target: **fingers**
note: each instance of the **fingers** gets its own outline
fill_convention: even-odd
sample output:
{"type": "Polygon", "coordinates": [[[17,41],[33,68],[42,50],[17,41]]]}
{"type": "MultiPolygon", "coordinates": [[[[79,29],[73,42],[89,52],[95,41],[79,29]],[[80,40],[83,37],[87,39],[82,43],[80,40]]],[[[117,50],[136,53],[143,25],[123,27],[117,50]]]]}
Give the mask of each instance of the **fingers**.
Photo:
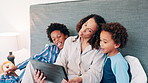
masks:
{"type": "Polygon", "coordinates": [[[35,70],[34,78],[35,82],[38,82],[38,80],[40,72],[39,70],[35,70]]]}
{"type": "Polygon", "coordinates": [[[10,69],[4,72],[8,73],[7,74],[11,73],[13,71],[10,69]]]}
{"type": "Polygon", "coordinates": [[[63,79],[61,83],[70,83],[66,81],[68,80],[63,79]]]}
{"type": "Polygon", "coordinates": [[[82,78],[80,77],[76,77],[71,79],[70,78],[69,83],[82,83],[82,78]]]}
{"type": "Polygon", "coordinates": [[[45,77],[42,72],[39,77],[40,80],[44,80],[42,79],[45,77]]]}
{"type": "Polygon", "coordinates": [[[41,83],[44,83],[46,78],[45,76],[41,79],[41,83]]]}
{"type": "Polygon", "coordinates": [[[37,71],[39,70],[35,70],[34,79],[36,83],[37,81],[37,77],[38,79],[37,75],[37,71]]]}
{"type": "Polygon", "coordinates": [[[45,78],[46,78],[42,72],[40,76],[39,75],[38,83],[44,83],[45,82],[45,78]]]}
{"type": "Polygon", "coordinates": [[[12,67],[12,68],[7,70],[6,72],[5,70],[5,75],[12,75],[10,74],[14,73],[15,70],[18,69],[17,66],[16,66],[12,67]]]}
{"type": "Polygon", "coordinates": [[[36,75],[38,78],[40,74],[40,70],[37,70],[36,75]]]}
{"type": "Polygon", "coordinates": [[[39,70],[35,70],[34,78],[35,82],[40,83],[44,83],[46,78],[43,73],[39,70]]]}
{"type": "Polygon", "coordinates": [[[10,75],[15,72],[10,70],[12,69],[10,69],[4,72],[6,76],[7,75],[10,75]]]}
{"type": "Polygon", "coordinates": [[[76,81],[72,79],[68,81],[67,80],[63,79],[61,83],[79,83],[77,82],[76,81]]]}
{"type": "Polygon", "coordinates": [[[37,83],[44,83],[45,82],[45,78],[46,78],[42,72],[40,76],[39,74],[39,77],[37,83]]]}

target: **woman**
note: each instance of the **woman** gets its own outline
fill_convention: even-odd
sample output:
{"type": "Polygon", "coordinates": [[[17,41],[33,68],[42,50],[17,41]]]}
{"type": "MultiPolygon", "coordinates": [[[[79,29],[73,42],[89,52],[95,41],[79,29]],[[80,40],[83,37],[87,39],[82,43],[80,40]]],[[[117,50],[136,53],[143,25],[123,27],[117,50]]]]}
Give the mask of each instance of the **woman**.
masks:
{"type": "MultiPolygon", "coordinates": [[[[102,23],[106,23],[104,19],[100,16],[95,14],[91,14],[80,20],[81,21],[77,24],[76,29],[78,33],[78,36],[72,36],[66,39],[65,42],[64,46],[57,59],[56,64],[64,66],[65,69],[68,75],[69,80],[68,81],[64,80],[63,79],[62,83],[99,83],[101,79],[102,75],[101,72],[102,66],[104,59],[103,53],[100,50],[98,46],[98,45],[95,44],[96,38],[96,33],[100,33],[101,30],[100,25],[102,23]],[[95,31],[99,30],[98,31],[98,32],[95,31]]],[[[41,73],[38,71],[35,74],[35,81],[39,83],[45,82],[45,75],[43,78],[43,74],[42,72],[40,76],[39,74],[41,73]]]]}

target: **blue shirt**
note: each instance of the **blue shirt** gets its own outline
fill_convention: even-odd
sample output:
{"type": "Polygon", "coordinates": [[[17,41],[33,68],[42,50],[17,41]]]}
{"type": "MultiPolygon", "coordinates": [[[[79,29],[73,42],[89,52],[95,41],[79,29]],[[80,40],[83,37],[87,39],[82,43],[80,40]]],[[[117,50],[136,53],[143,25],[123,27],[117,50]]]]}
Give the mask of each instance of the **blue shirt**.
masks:
{"type": "MultiPolygon", "coordinates": [[[[30,58],[17,65],[18,69],[22,70],[22,69],[26,68],[26,66],[28,63],[30,59],[36,60],[48,63],[54,63],[55,62],[60,51],[58,47],[55,45],[48,46],[50,45],[46,46],[42,51],[43,52],[41,52],[38,54],[37,54],[30,58]]],[[[0,79],[0,83],[18,83],[18,82],[21,78],[23,74],[20,74],[22,75],[18,77],[14,76],[8,76],[2,75],[0,79]]]]}
{"type": "Polygon", "coordinates": [[[106,58],[103,70],[103,77],[101,81],[101,83],[129,83],[131,78],[131,73],[129,72],[130,70],[129,66],[127,62],[124,58],[120,52],[119,53],[113,56],[109,57],[107,53],[106,56],[108,58],[106,58]]]}
{"type": "Polygon", "coordinates": [[[50,45],[52,46],[47,46],[41,51],[43,52],[39,52],[41,53],[35,55],[32,57],[17,65],[18,69],[21,69],[19,70],[26,68],[27,63],[28,65],[29,59],[31,59],[36,60],[48,63],[54,63],[55,62],[58,55],[60,51],[58,47],[55,45],[50,45]]]}

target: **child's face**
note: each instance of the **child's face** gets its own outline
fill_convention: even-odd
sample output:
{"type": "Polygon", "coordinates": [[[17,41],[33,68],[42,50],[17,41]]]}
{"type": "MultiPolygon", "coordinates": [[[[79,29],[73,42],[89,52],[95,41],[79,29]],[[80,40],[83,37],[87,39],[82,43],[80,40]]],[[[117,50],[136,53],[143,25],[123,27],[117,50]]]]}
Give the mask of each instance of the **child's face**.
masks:
{"type": "Polygon", "coordinates": [[[51,35],[52,40],[55,45],[59,47],[59,49],[62,49],[64,45],[64,43],[66,39],[68,36],[69,35],[65,35],[58,30],[56,30],[52,32],[51,35]]]}
{"type": "Polygon", "coordinates": [[[109,32],[105,31],[101,31],[100,36],[100,47],[102,48],[102,52],[105,53],[113,54],[118,51],[117,50],[117,48],[120,46],[117,44],[115,44],[114,39],[113,41],[112,36],[109,32]]]}
{"type": "Polygon", "coordinates": [[[90,39],[92,36],[96,31],[98,26],[95,21],[94,18],[91,18],[83,24],[81,29],[80,29],[79,33],[78,33],[80,37],[86,39],[90,39]]]}

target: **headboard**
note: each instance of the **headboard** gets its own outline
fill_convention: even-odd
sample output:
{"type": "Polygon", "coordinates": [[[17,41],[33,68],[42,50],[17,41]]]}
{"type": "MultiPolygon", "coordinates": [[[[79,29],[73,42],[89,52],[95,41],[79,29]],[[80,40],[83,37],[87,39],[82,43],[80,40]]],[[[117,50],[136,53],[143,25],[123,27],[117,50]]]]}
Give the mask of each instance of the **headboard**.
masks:
{"type": "Polygon", "coordinates": [[[30,7],[30,11],[31,19],[30,18],[31,26],[31,55],[33,55],[39,52],[43,49],[44,45],[50,43],[48,40],[46,33],[46,29],[49,24],[55,22],[57,22],[65,24],[69,29],[71,33],[71,35],[77,35],[75,28],[76,25],[79,20],[85,16],[86,16],[90,14],[98,14],[105,18],[106,22],[119,22],[124,26],[127,28],[129,36],[129,40],[125,48],[120,51],[125,55],[131,55],[137,57],[140,61],[146,72],[147,74],[148,72],[148,4],[147,6],[148,2],[147,0],[81,0],[79,1],[63,2],[59,3],[55,3],[43,4],[33,5],[30,7]]]}

